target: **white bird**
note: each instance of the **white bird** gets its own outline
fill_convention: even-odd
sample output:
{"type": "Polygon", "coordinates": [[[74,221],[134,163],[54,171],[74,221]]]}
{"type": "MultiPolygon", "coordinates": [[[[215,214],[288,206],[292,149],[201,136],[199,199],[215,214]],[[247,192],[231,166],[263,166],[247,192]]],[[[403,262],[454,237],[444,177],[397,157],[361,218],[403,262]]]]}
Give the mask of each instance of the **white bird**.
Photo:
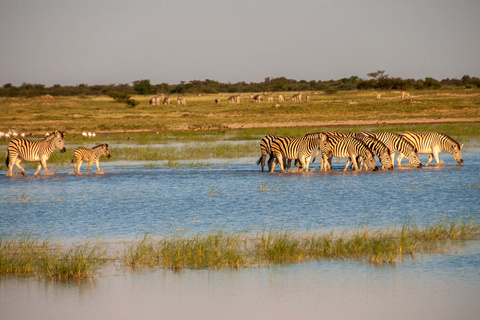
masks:
{"type": "Polygon", "coordinates": [[[95,137],[97,135],[94,133],[92,133],[92,137],[95,137]]]}
{"type": "Polygon", "coordinates": [[[82,135],[86,137],[89,135],[84,131],[83,133],[82,131],[82,135]]]}
{"type": "Polygon", "coordinates": [[[10,138],[10,134],[8,133],[6,133],[5,136],[5,138],[8,138],[6,139],[10,138]]]}
{"type": "Polygon", "coordinates": [[[88,132],[88,137],[92,137],[92,133],[90,132],[88,132]]]}
{"type": "Polygon", "coordinates": [[[4,138],[5,137],[5,133],[4,132],[0,132],[0,138],[4,138]]]}
{"type": "Polygon", "coordinates": [[[48,132],[47,132],[45,133],[45,137],[47,137],[51,134],[48,132]]]}
{"type": "Polygon", "coordinates": [[[21,133],[21,137],[25,137],[25,133],[21,133]]]}

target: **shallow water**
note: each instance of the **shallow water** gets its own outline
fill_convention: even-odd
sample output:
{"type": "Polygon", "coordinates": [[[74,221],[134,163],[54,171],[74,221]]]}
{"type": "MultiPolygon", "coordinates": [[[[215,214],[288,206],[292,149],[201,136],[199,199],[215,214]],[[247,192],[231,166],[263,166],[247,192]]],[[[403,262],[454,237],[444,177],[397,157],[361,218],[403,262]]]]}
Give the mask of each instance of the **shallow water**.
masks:
{"type": "MultiPolygon", "coordinates": [[[[146,233],[172,234],[176,232],[203,233],[218,228],[230,231],[273,229],[294,229],[298,231],[329,231],[355,228],[364,223],[374,228],[400,226],[407,218],[420,225],[437,222],[443,217],[451,218],[464,217],[480,222],[480,152],[464,153],[465,164],[458,167],[449,154],[442,154],[446,166],[415,169],[409,167],[379,172],[342,172],[344,162],[334,162],[334,171],[327,173],[317,171],[307,174],[290,173],[285,174],[261,172],[254,159],[218,162],[208,167],[144,169],[141,164],[106,162],[100,164],[107,174],[75,176],[67,174],[73,169],[60,169],[55,175],[34,177],[31,169],[27,177],[0,177],[0,234],[13,234],[30,230],[35,236],[72,241],[96,238],[113,241],[129,240],[146,233]]],[[[92,280],[66,283],[12,277],[0,278],[0,319],[270,319],[478,319],[480,306],[480,240],[472,240],[451,248],[444,254],[428,254],[404,257],[402,262],[393,266],[374,266],[353,261],[322,261],[283,266],[234,270],[188,270],[177,273],[161,270],[128,272],[121,269],[105,270],[92,280]]]]}
{"type": "Polygon", "coordinates": [[[290,173],[286,174],[261,172],[254,159],[205,167],[144,169],[137,166],[118,166],[112,162],[101,163],[101,168],[107,172],[103,175],[68,175],[73,169],[61,169],[52,176],[33,176],[31,169],[26,177],[8,178],[0,175],[0,233],[15,233],[29,231],[38,236],[74,240],[100,237],[104,239],[131,239],[146,233],[170,233],[180,231],[198,233],[220,228],[228,231],[259,230],[272,228],[305,231],[341,229],[350,229],[367,223],[372,227],[400,226],[407,218],[420,225],[438,221],[444,216],[448,218],[462,217],[480,219],[480,152],[464,153],[464,165],[457,166],[449,154],[444,154],[445,166],[418,169],[403,167],[390,171],[364,172],[342,171],[344,161],[334,162],[334,170],[328,173],[317,171],[308,174],[290,173]]]}

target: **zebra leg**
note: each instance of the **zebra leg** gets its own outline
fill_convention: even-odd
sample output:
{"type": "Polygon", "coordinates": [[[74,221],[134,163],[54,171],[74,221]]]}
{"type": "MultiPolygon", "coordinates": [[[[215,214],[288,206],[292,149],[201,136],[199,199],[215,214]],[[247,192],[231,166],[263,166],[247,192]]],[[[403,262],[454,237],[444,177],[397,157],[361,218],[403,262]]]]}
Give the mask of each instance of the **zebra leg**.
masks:
{"type": "MultiPolygon", "coordinates": [[[[286,171],[283,164],[284,162],[284,160],[281,154],[276,154],[277,161],[279,165],[282,172],[283,173],[287,172],[286,171]]],[[[273,170],[272,171],[273,173],[273,170]]]]}
{"type": "Polygon", "coordinates": [[[13,176],[13,169],[15,165],[19,168],[24,176],[26,175],[25,169],[21,166],[20,165],[21,160],[20,160],[17,158],[16,160],[11,162],[9,165],[9,173],[8,171],[7,176],[13,176]]]}
{"type": "MultiPolygon", "coordinates": [[[[342,171],[347,171],[348,168],[351,162],[350,158],[347,158],[346,164],[344,170],[342,171]]],[[[353,166],[353,161],[352,163],[352,168],[353,166]]]]}
{"type": "Polygon", "coordinates": [[[77,164],[77,174],[81,175],[82,174],[80,169],[83,162],[84,161],[79,161],[77,164]]]}
{"type": "MultiPolygon", "coordinates": [[[[404,157],[403,153],[400,152],[397,159],[398,167],[402,166],[401,165],[401,162],[404,157]]],[[[392,159],[394,159],[393,157],[392,159]]]]}
{"type": "Polygon", "coordinates": [[[433,150],[433,155],[436,161],[436,165],[438,166],[442,166],[444,165],[443,160],[442,162],[439,156],[439,153],[435,151],[437,150],[433,150]]]}
{"type": "MultiPolygon", "coordinates": [[[[34,175],[37,175],[41,169],[42,168],[42,164],[40,161],[39,164],[38,164],[36,172],[35,171],[34,175]]],[[[45,173],[45,170],[44,171],[45,173]]]]}
{"type": "Polygon", "coordinates": [[[96,175],[97,174],[102,174],[105,173],[101,171],[99,167],[99,161],[97,161],[95,162],[97,169],[96,175]]]}
{"type": "MultiPolygon", "coordinates": [[[[361,170],[358,166],[356,159],[356,156],[352,155],[351,157],[350,155],[350,158],[355,169],[355,171],[359,171],[361,170]]],[[[346,167],[345,170],[343,171],[346,171],[346,167]]]]}
{"type": "Polygon", "coordinates": [[[89,171],[93,162],[89,162],[88,168],[87,169],[86,173],[87,175],[89,171]]]}
{"type": "Polygon", "coordinates": [[[431,162],[433,159],[433,154],[430,154],[428,159],[425,165],[426,166],[428,166],[431,162]]]}

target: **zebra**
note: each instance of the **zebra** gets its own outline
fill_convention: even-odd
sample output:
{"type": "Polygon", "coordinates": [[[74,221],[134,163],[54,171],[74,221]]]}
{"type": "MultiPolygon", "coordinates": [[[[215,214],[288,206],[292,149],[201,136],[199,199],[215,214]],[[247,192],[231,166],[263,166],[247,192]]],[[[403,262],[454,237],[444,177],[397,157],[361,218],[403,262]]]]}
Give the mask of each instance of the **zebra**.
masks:
{"type": "Polygon", "coordinates": [[[384,143],[372,136],[360,133],[355,134],[355,136],[358,139],[362,140],[379,159],[382,164],[382,168],[387,168],[385,169],[391,170],[394,168],[393,164],[393,160],[390,156],[391,151],[384,143]]]}
{"type": "MultiPolygon", "coordinates": [[[[269,171],[270,171],[272,164],[276,159],[273,153],[271,148],[272,142],[278,138],[283,138],[283,137],[275,135],[268,135],[264,137],[263,137],[260,143],[261,157],[257,160],[256,165],[261,165],[262,171],[263,173],[265,165],[265,162],[267,155],[271,155],[270,156],[267,163],[268,165],[269,171]]],[[[283,164],[286,169],[289,169],[291,165],[291,159],[284,159],[284,160],[283,164]]]]}
{"type": "Polygon", "coordinates": [[[7,176],[13,176],[13,168],[15,165],[21,170],[23,175],[26,174],[25,169],[20,165],[21,161],[39,161],[38,167],[34,175],[37,175],[42,167],[44,168],[43,174],[47,174],[48,171],[46,162],[55,149],[58,148],[62,154],[66,151],[64,139],[66,132],[59,131],[55,131],[44,139],[37,141],[26,140],[21,138],[15,138],[9,142],[6,155],[6,164],[8,168],[7,176]]]}
{"type": "Polygon", "coordinates": [[[88,161],[89,164],[86,173],[88,173],[93,162],[95,162],[97,169],[97,173],[101,173],[99,166],[99,160],[102,155],[104,155],[108,158],[110,158],[109,149],[109,145],[104,143],[96,146],[91,149],[88,149],[84,147],[80,147],[75,150],[71,163],[72,162],[74,166],[74,174],[81,174],[80,169],[83,161],[88,161]]]}
{"type": "Polygon", "coordinates": [[[171,103],[171,98],[169,97],[165,97],[163,100],[163,104],[166,105],[168,104],[169,106],[171,103]]]}
{"type": "MultiPolygon", "coordinates": [[[[378,170],[372,151],[369,148],[363,141],[351,136],[344,137],[340,136],[328,136],[328,141],[332,150],[332,156],[339,158],[348,158],[344,171],[346,171],[351,161],[356,171],[362,170],[360,166],[359,168],[357,161],[357,157],[360,156],[364,159],[366,165],[370,170],[374,171],[378,170]]],[[[328,158],[324,160],[330,162],[328,158]]]]}
{"type": "MultiPolygon", "coordinates": [[[[446,151],[452,154],[453,159],[459,163],[457,164],[462,164],[463,162],[461,151],[463,144],[461,145],[455,140],[447,135],[442,133],[433,132],[427,133],[406,132],[400,135],[413,145],[417,149],[417,153],[422,154],[430,154],[425,166],[428,166],[435,157],[437,167],[443,165],[443,161],[440,160],[439,153],[442,151],[446,151]]],[[[398,166],[401,166],[401,161],[404,155],[400,154],[397,159],[398,166]]]]}
{"type": "Polygon", "coordinates": [[[251,102],[255,102],[257,103],[262,102],[263,98],[263,96],[259,94],[257,96],[256,94],[253,98],[252,100],[251,98],[251,102]]]}
{"type": "MultiPolygon", "coordinates": [[[[324,133],[311,133],[301,137],[280,137],[274,140],[271,147],[273,153],[276,158],[282,172],[286,172],[283,164],[283,159],[298,159],[300,163],[301,167],[300,171],[308,172],[310,160],[315,150],[321,148],[322,141],[326,141],[327,137],[324,133]]],[[[275,166],[275,162],[273,162],[269,172],[273,172],[275,166]]]]}
{"type": "Polygon", "coordinates": [[[407,157],[411,165],[417,168],[421,168],[422,164],[419,159],[415,148],[410,142],[400,135],[396,133],[390,132],[367,132],[365,131],[360,133],[372,136],[384,143],[390,150],[390,156],[392,160],[392,165],[394,165],[394,156],[396,151],[398,151],[402,154],[407,157]]]}

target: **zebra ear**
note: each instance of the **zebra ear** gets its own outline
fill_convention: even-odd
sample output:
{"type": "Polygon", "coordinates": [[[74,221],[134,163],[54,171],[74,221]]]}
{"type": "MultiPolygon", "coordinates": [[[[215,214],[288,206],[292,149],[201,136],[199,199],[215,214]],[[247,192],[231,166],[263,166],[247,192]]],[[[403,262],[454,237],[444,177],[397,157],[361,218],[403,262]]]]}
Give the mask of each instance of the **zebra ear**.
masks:
{"type": "Polygon", "coordinates": [[[463,144],[460,145],[460,151],[463,147],[463,144]]]}

